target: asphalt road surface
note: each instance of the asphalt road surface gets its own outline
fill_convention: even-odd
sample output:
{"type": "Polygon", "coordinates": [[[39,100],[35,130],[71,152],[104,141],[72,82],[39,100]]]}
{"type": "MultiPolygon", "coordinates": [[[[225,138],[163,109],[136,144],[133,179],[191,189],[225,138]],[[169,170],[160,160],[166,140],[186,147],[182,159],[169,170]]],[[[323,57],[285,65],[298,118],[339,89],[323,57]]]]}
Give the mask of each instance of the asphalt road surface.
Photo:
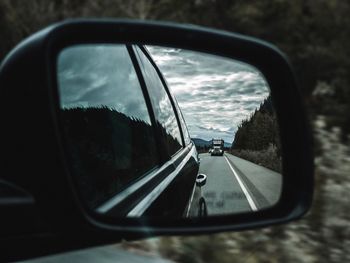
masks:
{"type": "Polygon", "coordinates": [[[198,203],[200,195],[204,197],[207,207],[208,215],[217,215],[228,214],[252,211],[256,211],[275,205],[279,198],[282,184],[282,178],[280,174],[264,167],[255,164],[227,153],[222,156],[211,156],[207,153],[199,155],[201,162],[199,172],[207,175],[207,181],[205,186],[203,186],[200,193],[198,186],[195,190],[189,214],[189,217],[198,216],[198,203]]]}

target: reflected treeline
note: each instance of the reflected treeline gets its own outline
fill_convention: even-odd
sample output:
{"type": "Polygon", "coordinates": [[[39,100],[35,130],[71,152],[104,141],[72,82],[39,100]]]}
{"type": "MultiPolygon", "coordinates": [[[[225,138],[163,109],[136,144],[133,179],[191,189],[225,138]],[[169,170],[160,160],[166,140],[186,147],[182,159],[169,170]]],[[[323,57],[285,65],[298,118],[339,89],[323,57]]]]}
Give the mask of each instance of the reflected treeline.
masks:
{"type": "MultiPolygon", "coordinates": [[[[156,166],[158,162],[158,156],[153,127],[149,124],[139,119],[126,116],[126,115],[108,107],[94,107],[88,108],[78,107],[76,108],[62,109],[61,113],[67,150],[74,173],[75,180],[81,193],[82,197],[89,207],[95,207],[126,187],[132,182],[140,178],[143,174],[156,166]]],[[[167,136],[166,140],[172,144],[178,144],[177,140],[170,135],[163,131],[167,136]]]]}
{"type": "Polygon", "coordinates": [[[231,149],[232,153],[238,156],[279,172],[281,171],[281,147],[278,123],[275,114],[270,95],[261,104],[248,119],[242,121],[237,130],[231,149]]]}

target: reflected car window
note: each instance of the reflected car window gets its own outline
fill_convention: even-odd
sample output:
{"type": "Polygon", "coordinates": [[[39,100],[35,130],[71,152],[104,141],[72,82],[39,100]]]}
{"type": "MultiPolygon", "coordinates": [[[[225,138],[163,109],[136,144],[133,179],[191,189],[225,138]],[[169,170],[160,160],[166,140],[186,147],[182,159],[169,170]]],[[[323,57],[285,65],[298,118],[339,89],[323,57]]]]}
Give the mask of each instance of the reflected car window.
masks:
{"type": "Polygon", "coordinates": [[[166,139],[167,144],[168,152],[171,155],[175,154],[181,148],[182,142],[181,135],[175,114],[169,98],[167,94],[156,70],[150,61],[139,47],[136,47],[136,51],[148,90],[155,113],[156,120],[157,120],[163,129],[163,133],[166,139]]]}
{"type": "Polygon", "coordinates": [[[191,139],[189,134],[187,126],[182,113],[177,102],[176,98],[173,98],[176,109],[178,113],[179,119],[181,123],[182,130],[185,143],[185,145],[187,145],[191,143],[191,139]]]}
{"type": "Polygon", "coordinates": [[[111,197],[148,171],[156,166],[158,159],[152,125],[150,119],[138,78],[125,45],[97,45],[80,45],[64,49],[59,55],[57,68],[62,121],[65,134],[66,145],[75,177],[82,195],[82,199],[87,201],[88,206],[95,207],[111,197]]]}

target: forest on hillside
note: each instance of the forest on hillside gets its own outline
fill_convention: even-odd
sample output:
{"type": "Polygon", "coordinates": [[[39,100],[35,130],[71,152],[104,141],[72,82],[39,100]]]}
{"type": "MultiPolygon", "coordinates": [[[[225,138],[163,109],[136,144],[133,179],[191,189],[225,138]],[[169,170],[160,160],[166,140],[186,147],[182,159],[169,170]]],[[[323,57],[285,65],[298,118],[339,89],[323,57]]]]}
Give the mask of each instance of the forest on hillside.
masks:
{"type": "Polygon", "coordinates": [[[251,0],[141,0],[137,1],[117,0],[0,0],[0,61],[20,41],[34,32],[52,23],[73,17],[118,17],[172,21],[212,27],[257,37],[273,43],[287,55],[295,70],[295,74],[314,129],[315,155],[315,178],[316,184],[312,209],[303,219],[286,225],[245,232],[185,237],[164,237],[157,239],[156,248],[153,241],[140,241],[138,246],[158,253],[177,262],[336,262],[350,262],[350,216],[349,209],[350,175],[350,73],[350,1],[338,0],[251,0]]]}
{"type": "Polygon", "coordinates": [[[271,98],[269,95],[247,119],[242,120],[236,131],[231,149],[231,153],[237,156],[257,164],[271,169],[281,173],[282,172],[281,155],[281,147],[279,129],[277,119],[272,104],[271,98]]]}

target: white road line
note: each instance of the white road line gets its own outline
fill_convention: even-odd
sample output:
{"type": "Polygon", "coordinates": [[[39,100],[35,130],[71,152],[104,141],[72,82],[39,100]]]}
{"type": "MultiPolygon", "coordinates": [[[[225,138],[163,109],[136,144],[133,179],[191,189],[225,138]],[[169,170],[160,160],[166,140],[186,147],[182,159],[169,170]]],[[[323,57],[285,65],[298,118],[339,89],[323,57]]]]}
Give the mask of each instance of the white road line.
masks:
{"type": "Polygon", "coordinates": [[[193,200],[194,195],[196,187],[196,184],[194,184],[190,200],[187,210],[186,215],[186,217],[189,217],[189,212],[190,214],[191,207],[193,200]]]}
{"type": "Polygon", "coordinates": [[[258,209],[252,198],[238,175],[231,165],[226,156],[224,156],[230,168],[238,182],[252,210],[253,211],[257,211],[258,209]]]}

